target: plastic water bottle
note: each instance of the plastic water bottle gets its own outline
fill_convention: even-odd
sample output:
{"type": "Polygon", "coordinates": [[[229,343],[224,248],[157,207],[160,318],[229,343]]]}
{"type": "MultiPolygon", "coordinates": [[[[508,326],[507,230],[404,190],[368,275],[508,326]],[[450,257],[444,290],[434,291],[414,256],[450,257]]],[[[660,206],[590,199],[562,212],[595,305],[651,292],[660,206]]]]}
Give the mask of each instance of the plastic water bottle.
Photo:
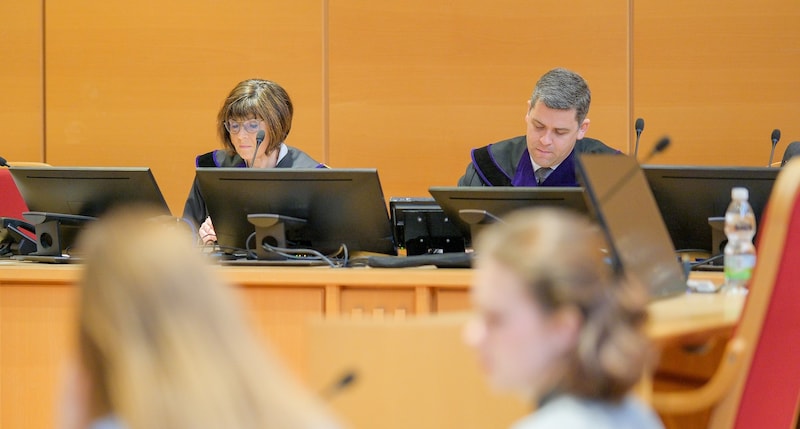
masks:
{"type": "Polygon", "coordinates": [[[747,286],[751,278],[756,262],[756,253],[753,238],[756,232],[756,223],[754,213],[748,201],[749,197],[748,188],[732,188],[732,200],[725,214],[725,231],[728,241],[724,251],[725,262],[724,266],[725,284],[723,289],[726,293],[737,294],[744,294],[748,292],[747,286]]]}

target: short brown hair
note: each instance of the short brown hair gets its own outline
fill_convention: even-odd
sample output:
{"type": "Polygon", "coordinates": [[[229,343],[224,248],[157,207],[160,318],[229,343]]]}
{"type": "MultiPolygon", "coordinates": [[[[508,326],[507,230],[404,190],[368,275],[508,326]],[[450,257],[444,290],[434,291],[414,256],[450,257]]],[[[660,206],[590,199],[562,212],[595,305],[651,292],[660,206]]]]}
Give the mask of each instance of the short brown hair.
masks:
{"type": "Polygon", "coordinates": [[[547,72],[537,81],[530,100],[530,105],[532,109],[537,101],[542,101],[547,108],[562,110],[576,109],[576,120],[580,126],[588,114],[591,101],[591,92],[586,81],[578,73],[562,68],[556,68],[547,72]]]}
{"type": "Polygon", "coordinates": [[[475,248],[480,258],[491,258],[510,270],[524,282],[530,297],[548,314],[569,307],[576,309],[583,319],[575,349],[568,354],[569,365],[557,388],[561,392],[594,399],[615,400],[625,395],[639,379],[651,354],[651,345],[642,331],[646,318],[647,295],[642,288],[614,277],[610,268],[604,262],[605,255],[601,251],[605,244],[597,227],[579,214],[555,209],[534,209],[516,212],[507,217],[505,222],[492,225],[478,238],[475,248]]]}
{"type": "Polygon", "coordinates": [[[280,143],[284,142],[290,132],[293,114],[293,105],[287,92],[278,84],[272,81],[260,79],[250,79],[238,83],[229,94],[218,114],[217,130],[224,147],[230,153],[236,153],[229,134],[224,124],[230,119],[239,120],[254,116],[266,123],[266,132],[267,154],[279,147],[280,143]]]}

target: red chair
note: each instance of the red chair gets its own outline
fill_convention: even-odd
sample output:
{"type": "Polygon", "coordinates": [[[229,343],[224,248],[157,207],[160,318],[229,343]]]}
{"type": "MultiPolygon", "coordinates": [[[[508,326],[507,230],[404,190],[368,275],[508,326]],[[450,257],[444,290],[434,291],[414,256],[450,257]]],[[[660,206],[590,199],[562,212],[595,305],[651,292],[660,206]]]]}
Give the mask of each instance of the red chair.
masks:
{"type": "Polygon", "coordinates": [[[0,168],[0,217],[9,217],[23,220],[22,213],[28,211],[26,204],[21,195],[7,168],[0,168]]]}
{"type": "Polygon", "coordinates": [[[712,408],[709,429],[744,428],[795,428],[800,390],[800,158],[788,162],[778,177],[769,200],[768,211],[762,222],[758,250],[758,260],[743,313],[736,331],[728,344],[718,369],[707,384],[696,390],[653,394],[653,407],[664,415],[692,413],[712,408]]]}

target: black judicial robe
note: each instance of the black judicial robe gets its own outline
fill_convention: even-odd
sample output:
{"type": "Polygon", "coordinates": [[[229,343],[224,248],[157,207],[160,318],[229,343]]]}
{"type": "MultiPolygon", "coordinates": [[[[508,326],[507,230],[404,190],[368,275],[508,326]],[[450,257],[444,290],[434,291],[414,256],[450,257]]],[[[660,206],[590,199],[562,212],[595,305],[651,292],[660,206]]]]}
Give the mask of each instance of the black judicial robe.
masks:
{"type": "MultiPolygon", "coordinates": [[[[183,218],[193,222],[197,228],[203,223],[208,216],[208,213],[204,198],[200,191],[196,177],[195,179],[184,207],[183,218]]],[[[224,150],[216,150],[197,156],[196,167],[229,167],[246,168],[246,163],[237,153],[231,154],[224,150]]],[[[296,148],[286,145],[288,152],[278,163],[275,168],[325,168],[325,165],[319,163],[302,151],[296,148]]]]}
{"type": "Polygon", "coordinates": [[[530,155],[527,147],[526,136],[522,135],[475,149],[471,153],[472,161],[468,166],[464,175],[458,180],[458,186],[536,186],[559,187],[578,187],[575,171],[575,153],[602,153],[619,154],[620,152],[595,139],[585,138],[577,141],[572,151],[565,159],[545,180],[541,185],[537,184],[530,159],[530,155]]]}

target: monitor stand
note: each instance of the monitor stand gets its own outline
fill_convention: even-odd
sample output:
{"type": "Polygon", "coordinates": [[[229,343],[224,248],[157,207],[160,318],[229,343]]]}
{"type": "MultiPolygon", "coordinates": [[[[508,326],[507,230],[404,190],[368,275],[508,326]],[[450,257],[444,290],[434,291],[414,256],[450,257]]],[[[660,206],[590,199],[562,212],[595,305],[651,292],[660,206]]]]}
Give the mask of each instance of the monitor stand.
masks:
{"type": "Polygon", "coordinates": [[[470,226],[470,233],[473,244],[475,239],[482,229],[486,225],[498,222],[504,222],[499,217],[485,210],[477,209],[461,209],[459,212],[459,217],[470,226]]]}
{"type": "Polygon", "coordinates": [[[96,220],[98,218],[86,216],[41,212],[24,212],[23,217],[35,226],[35,230],[37,250],[29,255],[31,256],[50,257],[62,257],[62,251],[65,249],[62,231],[63,227],[71,227],[75,228],[80,227],[90,221],[96,220]]]}
{"type": "Polygon", "coordinates": [[[256,242],[256,254],[258,259],[269,260],[277,260],[286,259],[282,256],[265,250],[263,245],[267,244],[274,247],[287,248],[286,235],[287,230],[292,230],[301,228],[308,222],[304,219],[274,214],[249,214],[247,217],[248,221],[255,226],[256,242]]]}

